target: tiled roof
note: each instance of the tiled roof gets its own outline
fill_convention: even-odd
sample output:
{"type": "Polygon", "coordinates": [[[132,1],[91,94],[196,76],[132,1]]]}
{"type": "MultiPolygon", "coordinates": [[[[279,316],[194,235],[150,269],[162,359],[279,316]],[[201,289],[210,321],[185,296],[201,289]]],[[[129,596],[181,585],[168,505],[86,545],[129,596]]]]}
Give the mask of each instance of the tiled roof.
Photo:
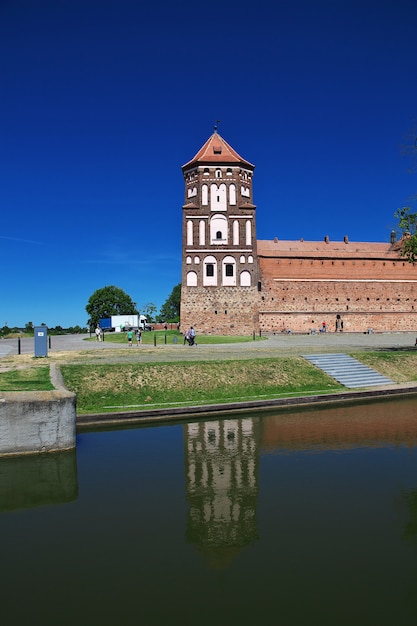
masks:
{"type": "Polygon", "coordinates": [[[217,132],[214,132],[194,157],[194,158],[181,167],[183,170],[199,164],[240,164],[253,170],[254,169],[254,165],[242,158],[217,132]]]}
{"type": "Polygon", "coordinates": [[[305,257],[320,258],[324,257],[339,258],[385,258],[396,259],[400,258],[398,246],[393,246],[389,243],[355,242],[308,241],[300,240],[296,241],[280,240],[257,240],[257,251],[259,256],[266,257],[292,257],[296,258],[305,257]]]}

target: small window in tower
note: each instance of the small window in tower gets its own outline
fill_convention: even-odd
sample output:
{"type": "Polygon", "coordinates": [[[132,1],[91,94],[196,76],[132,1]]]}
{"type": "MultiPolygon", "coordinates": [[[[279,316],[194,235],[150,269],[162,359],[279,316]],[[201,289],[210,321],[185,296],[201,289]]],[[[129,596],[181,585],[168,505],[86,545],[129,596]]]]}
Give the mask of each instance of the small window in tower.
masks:
{"type": "Polygon", "coordinates": [[[206,168],[204,170],[204,176],[208,176],[209,174],[209,170],[210,169],[206,168]]]}
{"type": "Polygon", "coordinates": [[[207,264],[206,267],[206,276],[209,277],[213,277],[214,275],[214,265],[212,264],[207,264]]]}
{"type": "Polygon", "coordinates": [[[219,145],[215,145],[213,146],[213,150],[214,154],[221,154],[222,152],[222,147],[220,143],[219,145]]]}
{"type": "Polygon", "coordinates": [[[222,235],[221,231],[217,231],[216,234],[216,239],[222,240],[220,239],[222,239],[222,235]]]}
{"type": "Polygon", "coordinates": [[[228,168],[226,172],[227,176],[231,176],[232,174],[232,169],[230,168],[228,168]]]}
{"type": "Polygon", "coordinates": [[[226,264],[225,267],[225,275],[229,277],[232,277],[233,275],[233,265],[231,264],[226,264]]]}

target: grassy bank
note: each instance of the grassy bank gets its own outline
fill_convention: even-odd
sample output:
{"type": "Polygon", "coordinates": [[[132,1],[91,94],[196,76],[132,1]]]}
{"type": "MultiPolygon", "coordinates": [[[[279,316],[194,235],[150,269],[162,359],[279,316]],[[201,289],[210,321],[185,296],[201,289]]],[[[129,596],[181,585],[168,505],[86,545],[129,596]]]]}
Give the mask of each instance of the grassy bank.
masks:
{"type": "Polygon", "coordinates": [[[61,369],[67,387],[77,394],[77,413],[104,412],[231,402],[330,392],[342,389],[341,385],[300,357],[274,359],[254,359],[242,361],[217,361],[190,363],[178,362],[178,363],[98,365],[65,365],[61,369]]]}
{"type": "MultiPolygon", "coordinates": [[[[50,357],[61,369],[68,388],[77,394],[77,409],[79,414],[131,410],[162,407],[195,405],[264,399],[321,393],[330,393],[344,388],[301,357],[295,356],[233,360],[162,362],[138,362],[136,357],[126,362],[108,364],[107,359],[114,359],[114,353],[104,353],[100,350],[96,354],[105,358],[99,363],[85,363],[86,353],[66,352],[56,353],[50,357]]],[[[9,369],[0,373],[0,391],[15,391],[50,390],[49,367],[39,360],[27,355],[3,358],[2,364],[9,369]]],[[[375,369],[397,383],[417,382],[417,354],[415,350],[381,350],[372,352],[349,352],[352,356],[375,369]]]]}
{"type": "Polygon", "coordinates": [[[397,383],[417,382],[417,354],[415,350],[380,350],[372,352],[359,352],[351,353],[351,356],[357,359],[366,365],[376,370],[397,383]]]}

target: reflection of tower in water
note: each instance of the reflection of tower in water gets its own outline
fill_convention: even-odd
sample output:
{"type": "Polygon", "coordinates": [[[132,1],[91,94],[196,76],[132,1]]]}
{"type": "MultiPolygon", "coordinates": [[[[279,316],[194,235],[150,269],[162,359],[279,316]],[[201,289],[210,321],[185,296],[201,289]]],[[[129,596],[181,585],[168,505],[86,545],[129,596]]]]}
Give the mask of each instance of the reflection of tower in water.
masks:
{"type": "Polygon", "coordinates": [[[255,419],[250,418],[194,423],[188,424],[185,428],[185,460],[187,499],[189,504],[187,530],[186,536],[189,541],[198,545],[202,551],[219,565],[224,565],[242,547],[257,539],[256,514],[256,501],[258,490],[258,432],[256,427],[260,422],[255,419]]]}

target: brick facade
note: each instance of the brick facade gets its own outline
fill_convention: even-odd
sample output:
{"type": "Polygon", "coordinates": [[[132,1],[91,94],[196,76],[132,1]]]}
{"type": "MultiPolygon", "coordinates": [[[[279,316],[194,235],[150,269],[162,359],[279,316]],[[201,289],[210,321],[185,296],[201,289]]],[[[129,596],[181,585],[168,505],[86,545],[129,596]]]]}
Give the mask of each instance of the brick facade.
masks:
{"type": "Polygon", "coordinates": [[[256,241],[256,208],[252,198],[252,178],[254,166],[243,159],[215,132],[192,160],[183,167],[185,186],[185,203],[183,207],[183,221],[181,327],[194,326],[199,334],[247,335],[260,332],[317,332],[325,321],[329,331],[340,330],[343,321],[343,332],[390,331],[410,331],[417,329],[417,267],[400,257],[399,248],[394,240],[390,243],[350,242],[346,236],[342,242],[330,242],[327,236],[321,242],[291,241],[256,241]]]}

